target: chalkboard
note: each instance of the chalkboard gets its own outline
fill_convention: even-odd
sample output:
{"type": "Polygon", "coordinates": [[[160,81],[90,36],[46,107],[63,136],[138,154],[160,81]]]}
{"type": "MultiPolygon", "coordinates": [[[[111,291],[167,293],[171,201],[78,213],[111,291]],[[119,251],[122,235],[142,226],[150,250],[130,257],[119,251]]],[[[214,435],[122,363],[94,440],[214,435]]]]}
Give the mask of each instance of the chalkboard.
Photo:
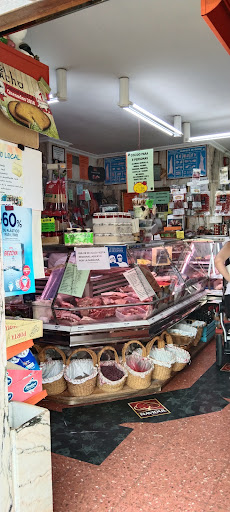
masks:
{"type": "Polygon", "coordinates": [[[105,168],[105,185],[118,184],[122,184],[126,183],[126,155],[118,157],[110,158],[106,158],[104,162],[105,168]]]}
{"type": "Polygon", "coordinates": [[[206,176],[207,171],[206,166],[206,146],[200,146],[196,147],[189,147],[185,148],[168,150],[167,159],[167,170],[168,179],[191,178],[193,174],[193,168],[201,169],[201,176],[206,176]]]}

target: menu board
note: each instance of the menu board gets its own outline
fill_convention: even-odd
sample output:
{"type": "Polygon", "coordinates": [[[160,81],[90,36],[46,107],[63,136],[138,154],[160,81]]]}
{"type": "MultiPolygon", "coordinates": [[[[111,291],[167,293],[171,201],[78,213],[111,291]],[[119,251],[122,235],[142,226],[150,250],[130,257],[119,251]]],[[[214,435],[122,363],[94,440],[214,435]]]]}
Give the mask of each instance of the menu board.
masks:
{"type": "Polygon", "coordinates": [[[198,146],[196,147],[191,147],[183,148],[168,150],[167,155],[167,173],[168,179],[192,178],[193,174],[193,169],[195,168],[201,170],[201,176],[206,176],[207,172],[206,165],[206,146],[198,146]]]}
{"type": "Polygon", "coordinates": [[[153,149],[148,149],[144,150],[140,150],[126,153],[127,179],[127,191],[131,193],[133,192],[140,193],[154,190],[154,184],[153,161],[153,149]]]}

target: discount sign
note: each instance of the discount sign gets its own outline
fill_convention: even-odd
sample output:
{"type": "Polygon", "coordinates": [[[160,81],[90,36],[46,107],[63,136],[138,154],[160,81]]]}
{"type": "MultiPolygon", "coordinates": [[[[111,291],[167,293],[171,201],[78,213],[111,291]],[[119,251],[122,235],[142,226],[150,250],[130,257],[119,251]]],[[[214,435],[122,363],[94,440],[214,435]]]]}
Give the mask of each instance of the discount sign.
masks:
{"type": "Polygon", "coordinates": [[[9,296],[35,292],[35,287],[32,252],[32,210],[27,208],[11,206],[2,206],[1,209],[2,234],[3,246],[3,262],[5,295],[9,296]]]}

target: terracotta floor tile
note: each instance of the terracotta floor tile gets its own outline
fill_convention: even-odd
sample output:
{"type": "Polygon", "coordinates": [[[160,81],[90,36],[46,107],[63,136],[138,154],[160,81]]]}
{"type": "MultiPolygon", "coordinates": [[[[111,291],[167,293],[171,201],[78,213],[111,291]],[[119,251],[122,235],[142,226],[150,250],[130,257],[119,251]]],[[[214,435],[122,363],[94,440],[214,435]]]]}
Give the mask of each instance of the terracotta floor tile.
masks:
{"type": "Polygon", "coordinates": [[[163,388],[162,392],[170,391],[178,389],[184,389],[190,387],[209,369],[211,365],[215,362],[216,356],[215,350],[216,350],[215,344],[215,340],[212,340],[205,348],[205,349],[194,358],[191,365],[187,366],[184,370],[180,372],[163,388]]]}

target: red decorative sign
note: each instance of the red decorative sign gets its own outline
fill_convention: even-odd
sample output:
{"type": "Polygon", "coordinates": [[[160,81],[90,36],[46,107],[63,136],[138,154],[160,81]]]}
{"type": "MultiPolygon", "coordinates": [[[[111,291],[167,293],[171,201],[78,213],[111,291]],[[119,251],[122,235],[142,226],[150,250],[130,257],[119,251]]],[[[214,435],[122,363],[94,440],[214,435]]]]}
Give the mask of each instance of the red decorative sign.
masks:
{"type": "Polygon", "coordinates": [[[166,414],[170,414],[170,411],[155,398],[156,399],[151,399],[147,400],[132,402],[128,404],[139,417],[143,419],[146,418],[162,415],[166,414]]]}
{"type": "Polygon", "coordinates": [[[221,369],[221,371],[230,372],[230,363],[226,363],[221,369]]]}

